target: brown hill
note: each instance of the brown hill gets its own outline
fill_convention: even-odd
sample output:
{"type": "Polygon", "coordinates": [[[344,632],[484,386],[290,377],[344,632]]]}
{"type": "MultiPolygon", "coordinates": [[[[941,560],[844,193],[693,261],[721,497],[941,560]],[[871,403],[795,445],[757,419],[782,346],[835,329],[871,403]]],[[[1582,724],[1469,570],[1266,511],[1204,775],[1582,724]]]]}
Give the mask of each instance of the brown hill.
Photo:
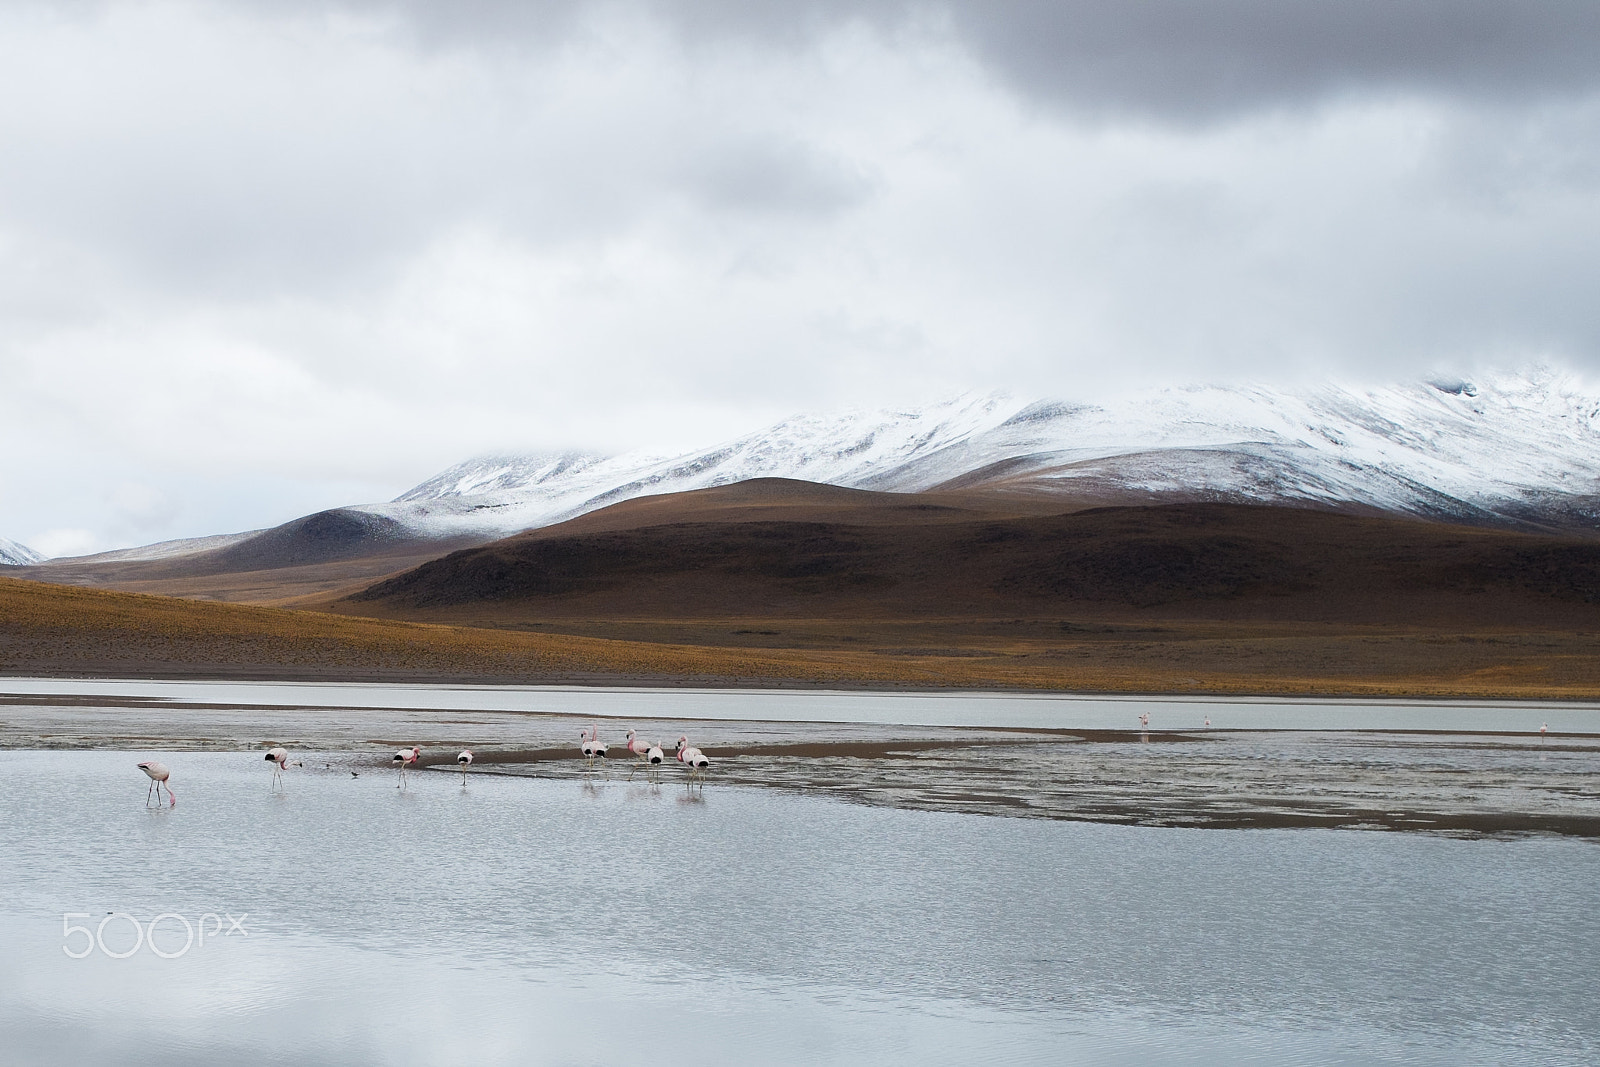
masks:
{"type": "Polygon", "coordinates": [[[345,598],[337,611],[494,624],[556,618],[812,617],[878,619],[1076,616],[1433,625],[1445,621],[1484,624],[1600,624],[1600,545],[1594,541],[1311,510],[1224,504],[1100,508],[1066,514],[1002,514],[992,497],[979,501],[794,487],[786,503],[764,485],[635,501],[566,523],[450,554],[345,598]]]}
{"type": "MultiPolygon", "coordinates": [[[[1285,693],[1500,697],[1600,697],[1600,547],[1594,541],[1304,510],[1209,504],[1107,508],[1058,514],[1059,502],[996,493],[880,494],[787,482],[766,482],[628,502],[557,526],[451,554],[382,581],[355,597],[322,600],[334,616],[0,581],[0,671],[111,674],[637,682],[712,684],[1028,687],[1090,691],[1285,693]]],[[[289,575],[294,567],[249,573],[289,575]]]]}
{"type": "Polygon", "coordinates": [[[483,542],[481,538],[427,539],[414,536],[393,520],[347,509],[336,509],[302,517],[225,547],[164,558],[122,560],[121,553],[54,560],[12,571],[16,576],[48,582],[206,599],[265,604],[289,602],[306,596],[348,592],[384,576],[401,572],[452,550],[483,542]]]}

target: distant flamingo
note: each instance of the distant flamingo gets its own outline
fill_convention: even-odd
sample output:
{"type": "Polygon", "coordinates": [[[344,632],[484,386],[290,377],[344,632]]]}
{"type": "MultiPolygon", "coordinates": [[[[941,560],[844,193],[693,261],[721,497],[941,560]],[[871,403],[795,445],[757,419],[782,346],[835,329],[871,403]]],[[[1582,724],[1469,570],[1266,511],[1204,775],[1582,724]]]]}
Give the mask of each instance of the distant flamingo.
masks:
{"type": "Polygon", "coordinates": [[[704,774],[709,766],[709,759],[697,748],[688,745],[687,736],[681,736],[678,742],[677,749],[677,759],[685,765],[689,773],[691,783],[697,776],[703,780],[704,774]]]}
{"type": "Polygon", "coordinates": [[[1211,726],[1211,721],[1208,715],[1204,720],[1204,724],[1207,728],[1211,726]]]}
{"type": "Polygon", "coordinates": [[[1148,742],[1149,738],[1148,732],[1149,722],[1149,713],[1140,713],[1139,718],[1141,726],[1141,741],[1148,742]]]}
{"type": "Polygon", "coordinates": [[[1541,742],[1542,744],[1548,732],[1548,722],[1542,723],[1539,731],[1541,736],[1541,742]]]}
{"type": "Polygon", "coordinates": [[[586,731],[580,731],[580,751],[586,760],[589,770],[593,768],[595,759],[604,759],[608,751],[608,745],[597,740],[597,727],[592,726],[586,731]]]}
{"type": "Polygon", "coordinates": [[[395,752],[391,762],[399,769],[399,781],[397,788],[405,788],[407,781],[407,769],[417,763],[420,757],[420,746],[414,746],[410,750],[403,749],[395,752]]]}
{"type": "Polygon", "coordinates": [[[469,750],[463,750],[458,754],[457,761],[462,773],[462,783],[465,787],[467,780],[467,771],[474,759],[473,753],[469,750]]]}
{"type": "MultiPolygon", "coordinates": [[[[648,763],[650,750],[657,748],[652,742],[646,741],[638,737],[635,731],[629,730],[626,735],[628,750],[636,756],[640,762],[648,763]]],[[[630,781],[638,767],[636,763],[634,771],[630,771],[630,781]]]]}
{"type": "Polygon", "coordinates": [[[282,788],[282,772],[287,765],[289,753],[283,747],[275,747],[268,750],[265,754],[265,760],[275,763],[272,783],[274,788],[282,788]]]}
{"type": "Polygon", "coordinates": [[[155,803],[159,806],[161,795],[161,788],[165,785],[171,807],[175,807],[175,796],[172,792],[169,781],[170,777],[170,770],[162,763],[155,761],[146,761],[137,765],[151,780],[151,786],[147,793],[147,807],[150,802],[152,789],[154,793],[155,803]]]}

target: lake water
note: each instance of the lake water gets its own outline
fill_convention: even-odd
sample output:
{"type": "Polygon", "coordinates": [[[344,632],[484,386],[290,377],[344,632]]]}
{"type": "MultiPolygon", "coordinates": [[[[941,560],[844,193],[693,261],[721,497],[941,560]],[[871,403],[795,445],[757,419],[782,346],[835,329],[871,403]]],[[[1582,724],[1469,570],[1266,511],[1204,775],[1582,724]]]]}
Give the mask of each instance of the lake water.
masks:
{"type": "Polygon", "coordinates": [[[221,704],[311,708],[517,712],[587,717],[863,723],[892,725],[997,727],[1041,729],[1129,729],[1144,712],[1156,729],[1198,729],[1209,717],[1217,728],[1535,732],[1543,722],[1559,733],[1600,733],[1600,706],[1578,703],[1081,696],[1039,693],[883,692],[648,688],[479,686],[72,679],[0,677],[0,694],[141,699],[179,705],[221,704]]]}
{"type": "Polygon", "coordinates": [[[1600,1059],[1600,844],[1580,838],[1453,839],[1438,835],[1314,830],[1204,830],[1088,824],[876,807],[758,788],[645,784],[422,773],[402,792],[391,774],[292,767],[280,794],[258,752],[171,752],[178,807],[148,810],[137,761],[160,753],[1,751],[0,1027],[7,1064],[609,1064],[641,1061],[664,1064],[1580,1064],[1600,1059]],[[170,960],[135,945],[132,925],[165,914],[153,942],[170,960]],[[207,941],[185,948],[184,926],[206,915],[207,941]],[[101,929],[104,948],[62,929],[66,923],[101,929]],[[242,916],[246,934],[227,934],[221,915],[242,916]]]}

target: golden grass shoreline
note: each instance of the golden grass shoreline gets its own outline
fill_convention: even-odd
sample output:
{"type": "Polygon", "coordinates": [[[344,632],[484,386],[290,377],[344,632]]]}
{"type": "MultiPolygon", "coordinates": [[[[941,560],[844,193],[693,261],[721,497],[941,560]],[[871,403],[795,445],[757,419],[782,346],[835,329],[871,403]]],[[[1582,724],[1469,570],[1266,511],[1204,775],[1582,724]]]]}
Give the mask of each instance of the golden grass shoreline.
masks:
{"type": "MultiPolygon", "coordinates": [[[[1575,631],[1475,630],[1468,633],[1403,627],[1279,626],[1178,620],[1151,627],[1011,640],[927,629],[928,647],[907,647],[905,642],[933,623],[910,621],[889,632],[880,624],[828,619],[831,631],[858,630],[860,647],[750,647],[746,635],[759,620],[705,620],[655,627],[655,640],[410,622],[99,590],[0,578],[0,675],[16,676],[717,687],[1039,691],[1127,695],[1256,696],[1397,699],[1600,700],[1600,661],[1595,634],[1575,631]]],[[[767,620],[770,631],[805,629],[794,620],[767,620]]]]}

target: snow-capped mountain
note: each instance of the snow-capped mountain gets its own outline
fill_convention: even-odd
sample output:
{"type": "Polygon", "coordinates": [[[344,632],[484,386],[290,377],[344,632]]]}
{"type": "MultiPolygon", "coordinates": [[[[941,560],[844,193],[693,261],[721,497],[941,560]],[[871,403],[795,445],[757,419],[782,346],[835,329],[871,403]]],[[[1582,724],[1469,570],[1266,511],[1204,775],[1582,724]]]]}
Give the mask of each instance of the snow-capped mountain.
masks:
{"type": "Polygon", "coordinates": [[[1090,405],[995,395],[967,396],[921,409],[797,417],[707,450],[670,456],[637,452],[611,457],[580,453],[484,457],[450,468],[391,502],[356,509],[395,519],[424,536],[501,535],[562,520],[630,497],[690,490],[762,477],[788,477],[859,488],[899,491],[983,487],[1104,499],[1205,499],[1334,505],[1471,521],[1571,525],[1600,525],[1600,396],[1571,377],[1538,370],[1477,381],[1439,381],[1381,388],[1323,387],[1299,391],[1213,387],[1163,388],[1090,405]]]}
{"type": "Polygon", "coordinates": [[[702,451],[677,455],[637,452],[612,457],[575,453],[483,457],[452,467],[387,504],[361,506],[360,510],[388,517],[434,537],[470,533],[500,535],[555,522],[633,497],[678,492],[764,477],[783,477],[857,487],[1000,426],[1020,408],[1021,402],[1003,395],[960,398],[919,410],[844,413],[836,416],[797,416],[772,427],[702,451]]]}
{"type": "MultiPolygon", "coordinates": [[[[1502,525],[1600,528],[1600,394],[1573,377],[1538,369],[1469,382],[1451,379],[1370,389],[1330,385],[1309,389],[1178,387],[1155,389],[1089,404],[1000,394],[970,395],[921,408],[802,416],[703,450],[674,454],[634,452],[613,456],[576,452],[481,457],[447,469],[390,502],[346,507],[260,531],[185,540],[52,563],[66,565],[170,561],[221,552],[250,555],[260,538],[314,539],[325,556],[331,537],[346,555],[414,540],[487,540],[564,520],[632,497],[679,492],[766,477],[786,477],[855,488],[908,492],[972,488],[1059,496],[1080,505],[1203,500],[1322,505],[1502,525]]],[[[0,540],[6,562],[33,562],[35,554],[0,540]]],[[[282,558],[311,558],[303,545],[282,558]]]]}
{"type": "Polygon", "coordinates": [[[44,557],[24,545],[0,536],[0,566],[24,566],[40,562],[44,557]]]}

